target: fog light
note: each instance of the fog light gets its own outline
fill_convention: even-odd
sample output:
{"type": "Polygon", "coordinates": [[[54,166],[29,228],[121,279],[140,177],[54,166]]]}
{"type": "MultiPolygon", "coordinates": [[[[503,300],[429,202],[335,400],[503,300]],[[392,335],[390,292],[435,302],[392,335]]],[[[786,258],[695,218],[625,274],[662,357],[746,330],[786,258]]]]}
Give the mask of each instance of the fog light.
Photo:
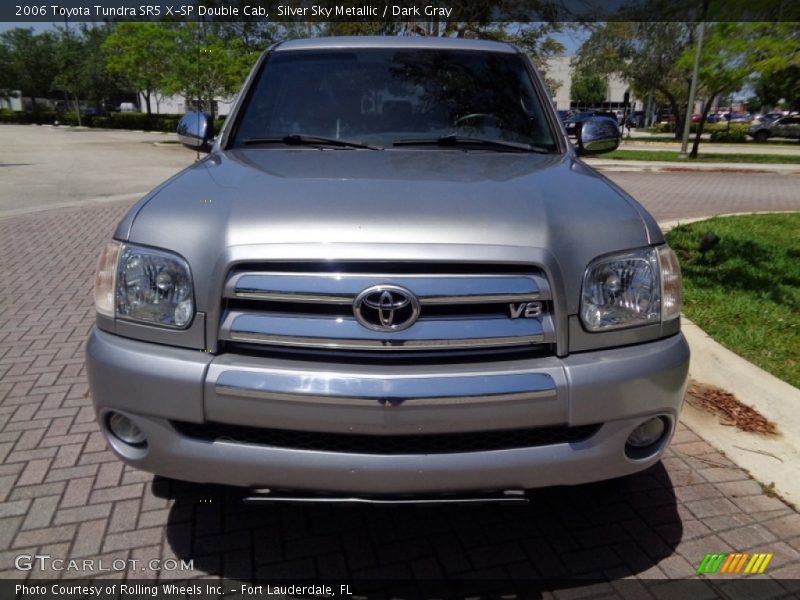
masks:
{"type": "Polygon", "coordinates": [[[641,448],[649,446],[661,439],[666,429],[666,422],[664,418],[660,417],[654,417],[646,421],[637,427],[629,436],[627,440],[628,445],[635,448],[641,448]]]}
{"type": "Polygon", "coordinates": [[[136,446],[140,446],[144,444],[146,440],[144,433],[140,429],[131,419],[119,413],[114,412],[109,416],[107,421],[109,430],[118,438],[125,443],[136,446]]]}

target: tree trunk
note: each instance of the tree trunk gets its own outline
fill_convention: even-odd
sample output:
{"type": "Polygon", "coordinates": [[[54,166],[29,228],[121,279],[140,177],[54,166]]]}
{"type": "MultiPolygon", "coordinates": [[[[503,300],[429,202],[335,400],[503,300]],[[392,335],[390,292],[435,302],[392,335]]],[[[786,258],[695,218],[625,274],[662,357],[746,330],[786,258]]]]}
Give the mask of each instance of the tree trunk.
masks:
{"type": "Polygon", "coordinates": [[[78,122],[78,126],[82,126],[80,107],[79,101],[77,95],[75,95],[74,98],[76,111],[78,122]]]}
{"type": "Polygon", "coordinates": [[[674,134],[675,140],[681,140],[682,120],[680,111],[679,107],[675,98],[671,96],[668,96],[668,100],[670,104],[671,111],[674,118],[674,134]]]}
{"type": "Polygon", "coordinates": [[[707,114],[717,95],[717,92],[713,92],[710,96],[702,108],[701,119],[699,123],[692,149],[688,157],[695,160],[698,156],[699,145],[706,121],[707,114]]]}
{"type": "Polygon", "coordinates": [[[680,140],[681,133],[681,117],[679,107],[676,99],[674,95],[666,89],[662,87],[656,87],[657,90],[662,92],[669,102],[671,111],[675,119],[675,128],[674,132],[676,140],[680,140]]]}
{"type": "Polygon", "coordinates": [[[151,92],[148,88],[148,90],[144,90],[144,94],[146,106],[146,112],[149,118],[152,114],[151,107],[151,92]]]}

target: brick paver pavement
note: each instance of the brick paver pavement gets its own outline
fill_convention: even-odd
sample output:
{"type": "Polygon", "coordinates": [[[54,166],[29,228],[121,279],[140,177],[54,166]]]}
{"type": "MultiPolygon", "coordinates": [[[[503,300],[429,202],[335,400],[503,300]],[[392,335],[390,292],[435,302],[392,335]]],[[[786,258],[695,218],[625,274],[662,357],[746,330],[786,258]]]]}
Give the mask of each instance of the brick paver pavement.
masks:
{"type": "MultiPolygon", "coordinates": [[[[97,254],[126,206],[117,203],[78,209],[65,209],[0,220],[0,569],[4,577],[72,577],[92,574],[51,569],[16,572],[13,562],[18,555],[47,554],[54,558],[94,559],[95,572],[130,577],[285,577],[333,579],[413,579],[476,580],[549,577],[689,578],[706,552],[739,550],[775,553],[767,574],[777,579],[774,590],[791,589],[800,575],[800,515],[775,498],[685,426],[681,426],[662,463],[642,474],[619,481],[534,492],[530,507],[416,508],[243,506],[239,489],[171,483],[124,466],[109,452],[95,424],[83,366],[83,344],[94,318],[91,291],[97,254]],[[149,571],[147,561],[160,558],[193,559],[193,570],[149,571]],[[122,573],[97,571],[97,558],[107,566],[126,559],[122,573]]],[[[636,174],[613,174],[623,185],[634,188],[647,180],[636,174]]],[[[674,207],[669,198],[649,207],[658,215],[669,218],[674,207]]],[[[682,198],[681,180],[670,178],[662,188],[682,198]]],[[[599,591],[613,595],[619,591],[613,580],[599,591]]],[[[750,185],[737,179],[732,191],[750,185]]]]}
{"type": "Polygon", "coordinates": [[[750,173],[688,172],[671,173],[623,172],[609,172],[603,173],[622,187],[637,199],[660,221],[710,216],[718,214],[757,211],[800,211],[800,176],[792,175],[750,173]]]}

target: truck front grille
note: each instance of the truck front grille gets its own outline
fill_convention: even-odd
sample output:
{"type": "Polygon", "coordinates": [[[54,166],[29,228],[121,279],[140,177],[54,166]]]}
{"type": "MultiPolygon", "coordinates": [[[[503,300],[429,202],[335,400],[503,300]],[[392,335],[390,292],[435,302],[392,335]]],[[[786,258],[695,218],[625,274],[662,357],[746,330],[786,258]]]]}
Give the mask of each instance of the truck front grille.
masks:
{"type": "Polygon", "coordinates": [[[419,352],[542,347],[555,342],[551,289],[544,274],[536,269],[493,265],[472,265],[472,269],[465,269],[465,265],[408,265],[391,268],[381,265],[347,264],[321,271],[318,265],[296,264],[294,270],[267,267],[262,270],[241,267],[230,273],[225,285],[219,338],[225,344],[250,344],[264,347],[348,351],[415,351],[419,352]],[[365,296],[367,289],[390,290],[388,297],[379,292],[365,296]],[[380,330],[388,326],[397,328],[389,331],[380,330]]]}
{"type": "Polygon", "coordinates": [[[209,422],[201,424],[173,421],[172,426],[183,435],[208,442],[221,441],[284,448],[329,452],[387,455],[444,454],[485,451],[544,446],[565,443],[584,442],[599,430],[600,424],[573,426],[560,425],[522,429],[429,434],[391,435],[350,434],[272,429],[209,422]]]}

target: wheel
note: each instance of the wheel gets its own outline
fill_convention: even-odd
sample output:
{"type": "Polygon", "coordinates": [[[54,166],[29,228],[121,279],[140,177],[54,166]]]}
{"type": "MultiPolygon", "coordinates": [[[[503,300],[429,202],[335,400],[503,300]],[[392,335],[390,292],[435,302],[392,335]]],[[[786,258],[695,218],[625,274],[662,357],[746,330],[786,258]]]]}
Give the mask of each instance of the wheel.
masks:
{"type": "Polygon", "coordinates": [[[471,113],[456,119],[453,124],[454,127],[465,126],[469,125],[469,121],[477,121],[481,122],[491,120],[494,127],[502,127],[502,120],[494,114],[488,113],[471,113]]]}
{"type": "Polygon", "coordinates": [[[769,132],[765,130],[760,130],[755,133],[754,136],[755,141],[760,142],[766,142],[769,137],[769,132]]]}

